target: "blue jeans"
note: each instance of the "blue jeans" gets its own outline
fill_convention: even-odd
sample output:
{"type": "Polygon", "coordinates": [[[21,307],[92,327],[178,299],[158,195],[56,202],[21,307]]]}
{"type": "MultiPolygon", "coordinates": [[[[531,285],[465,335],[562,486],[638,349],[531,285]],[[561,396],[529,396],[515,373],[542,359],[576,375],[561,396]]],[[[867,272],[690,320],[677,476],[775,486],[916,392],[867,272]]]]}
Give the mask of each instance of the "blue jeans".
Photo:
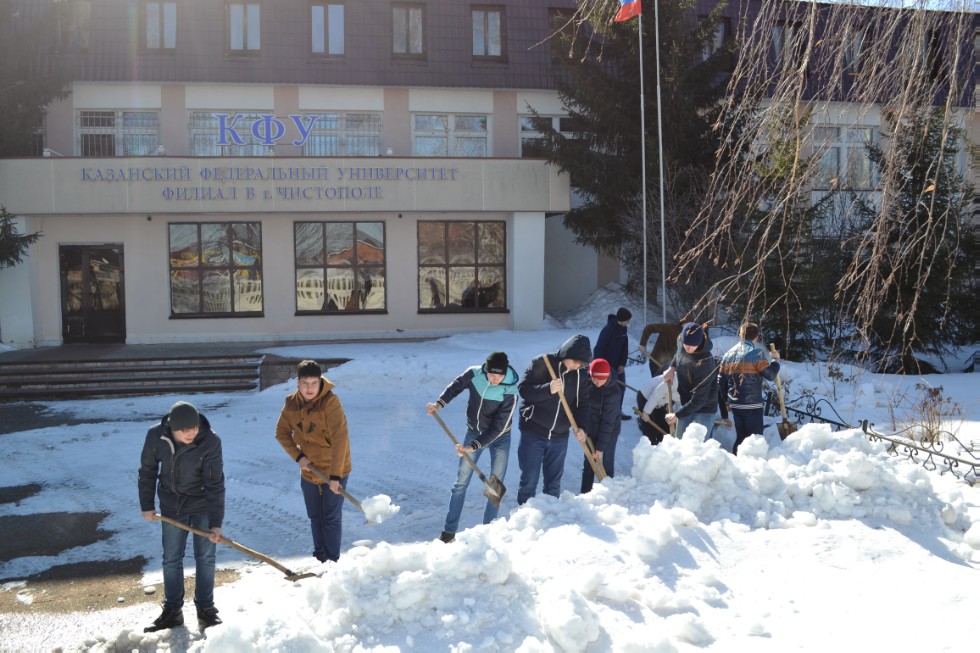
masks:
{"type": "MultiPolygon", "coordinates": [[[[186,551],[187,531],[166,522],[162,522],[163,568],[165,608],[180,609],[184,603],[184,574],[183,559],[186,551]]],[[[196,569],[194,602],[197,608],[209,608],[214,606],[213,594],[215,575],[215,555],[216,545],[206,537],[195,534],[193,538],[193,546],[196,569]]],[[[210,527],[207,515],[188,515],[174,519],[194,528],[209,532],[210,527]]]]}
{"type": "MultiPolygon", "coordinates": [[[[333,493],[327,484],[315,484],[301,477],[301,485],[308,516],[310,520],[314,547],[313,556],[323,563],[328,560],[335,561],[339,560],[342,531],[342,507],[344,499],[342,495],[333,493]]],[[[341,486],[346,490],[347,476],[340,480],[341,486]]]]}
{"type": "Polygon", "coordinates": [[[736,433],[736,437],[733,449],[733,453],[737,455],[738,446],[749,436],[755,434],[762,434],[763,430],[763,408],[743,410],[733,408],[731,412],[736,433]]]}
{"type": "Polygon", "coordinates": [[[522,430],[518,450],[518,459],[521,470],[521,478],[517,499],[518,505],[523,505],[527,500],[535,495],[539,478],[543,470],[543,492],[557,498],[560,493],[560,486],[568,444],[568,436],[550,438],[531,432],[522,430]]]}
{"type": "Polygon", "coordinates": [[[689,425],[696,423],[705,426],[707,433],[710,433],[715,417],[715,413],[693,413],[683,417],[679,417],[676,424],[676,433],[678,438],[683,438],[683,435],[689,425]]]}
{"type": "MultiPolygon", "coordinates": [[[[457,532],[467,489],[473,474],[473,468],[460,456],[456,483],[452,488],[449,508],[443,530],[448,533],[453,533],[457,532]]],[[[509,434],[499,438],[488,447],[490,452],[491,466],[490,474],[494,475],[503,482],[508,463],[511,438],[509,434]]],[[[498,507],[488,500],[484,511],[483,524],[487,524],[497,517],[498,507]]],[[[468,429],[463,442],[464,447],[469,445],[480,436],[477,432],[468,429]]],[[[475,464],[485,449],[481,448],[469,455],[475,464]]]]}

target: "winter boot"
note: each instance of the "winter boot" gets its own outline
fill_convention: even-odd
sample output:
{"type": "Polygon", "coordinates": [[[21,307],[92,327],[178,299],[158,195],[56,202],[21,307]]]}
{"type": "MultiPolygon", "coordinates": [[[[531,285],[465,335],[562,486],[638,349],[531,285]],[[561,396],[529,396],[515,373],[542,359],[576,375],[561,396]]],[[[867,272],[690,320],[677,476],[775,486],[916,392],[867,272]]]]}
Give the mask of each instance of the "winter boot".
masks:
{"type": "Polygon", "coordinates": [[[165,606],[160,616],[155,620],[151,626],[144,628],[144,632],[153,632],[185,625],[181,608],[169,608],[165,606]]]}
{"type": "Polygon", "coordinates": [[[222,621],[218,616],[218,611],[214,606],[207,608],[197,608],[197,615],[199,628],[202,631],[209,627],[217,625],[222,623],[222,621]]]}
{"type": "Polygon", "coordinates": [[[451,543],[455,541],[455,533],[451,533],[449,532],[443,531],[439,538],[441,542],[447,543],[451,543]]]}

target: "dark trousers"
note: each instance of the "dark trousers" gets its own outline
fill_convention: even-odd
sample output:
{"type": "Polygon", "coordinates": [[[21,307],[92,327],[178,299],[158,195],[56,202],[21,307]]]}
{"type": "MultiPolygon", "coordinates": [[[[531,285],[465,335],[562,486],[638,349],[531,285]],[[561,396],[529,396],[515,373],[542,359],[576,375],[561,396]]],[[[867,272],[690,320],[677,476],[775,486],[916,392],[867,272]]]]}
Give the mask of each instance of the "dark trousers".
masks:
{"type": "Polygon", "coordinates": [[[737,451],[740,444],[749,436],[755,434],[762,434],[763,430],[763,408],[751,409],[740,409],[732,408],[731,413],[736,433],[736,437],[732,452],[737,455],[737,451]]]}
{"type": "MultiPolygon", "coordinates": [[[[651,445],[657,445],[663,441],[663,434],[652,426],[646,423],[643,419],[639,419],[638,424],[640,431],[650,441],[651,445]]],[[[669,433],[669,428],[665,419],[667,406],[654,408],[650,416],[652,421],[669,433]]],[[[637,406],[639,410],[643,410],[647,400],[639,391],[637,394],[637,406]]]]}
{"type": "MultiPolygon", "coordinates": [[[[326,484],[314,484],[301,477],[301,485],[308,516],[310,520],[314,547],[313,555],[321,562],[329,560],[335,561],[339,559],[341,543],[342,527],[342,507],[344,499],[342,495],[333,493],[326,484]]],[[[341,486],[346,488],[347,476],[340,481],[341,486]]]]}
{"type": "Polygon", "coordinates": [[[550,438],[521,429],[521,435],[518,450],[518,460],[521,471],[521,477],[517,499],[518,504],[522,505],[530,498],[535,496],[538,482],[543,472],[543,492],[557,498],[560,493],[560,484],[563,473],[569,438],[567,436],[550,438]]]}
{"type": "MultiPolygon", "coordinates": [[[[612,478],[614,475],[614,469],[615,449],[619,434],[617,433],[606,443],[606,449],[602,451],[602,466],[606,476],[612,478]]],[[[583,457],[583,470],[581,488],[581,493],[585,493],[590,492],[593,487],[595,478],[595,474],[589,462],[588,458],[583,457]]]]}

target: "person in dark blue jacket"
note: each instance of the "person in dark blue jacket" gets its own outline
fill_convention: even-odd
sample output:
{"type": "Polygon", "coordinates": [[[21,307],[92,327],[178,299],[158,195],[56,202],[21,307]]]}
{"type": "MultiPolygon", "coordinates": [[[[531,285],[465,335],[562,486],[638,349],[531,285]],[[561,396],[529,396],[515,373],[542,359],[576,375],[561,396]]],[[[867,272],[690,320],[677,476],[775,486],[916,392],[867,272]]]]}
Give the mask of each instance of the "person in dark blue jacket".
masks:
{"type": "Polygon", "coordinates": [[[520,410],[518,459],[521,470],[521,478],[517,501],[520,506],[535,495],[539,479],[543,475],[543,493],[559,497],[571,423],[561,402],[559,393],[564,396],[578,428],[576,436],[585,436],[582,427],[588,420],[591,382],[584,367],[590,362],[592,349],[588,337],[579,334],[571,337],[553,354],[543,354],[534,358],[526,370],[518,388],[522,401],[520,410]],[[552,379],[546,363],[546,359],[558,378],[552,379]]]}
{"type": "Polygon", "coordinates": [[[718,406],[718,365],[712,354],[712,342],[706,330],[706,325],[691,322],[684,325],[681,336],[681,345],[663,376],[665,381],[670,382],[676,380],[674,390],[680,398],[681,406],[672,412],[668,412],[664,417],[667,424],[676,424],[676,437],[683,437],[684,433],[692,423],[699,423],[710,433],[718,406]]]}
{"type": "MultiPolygon", "coordinates": [[[[194,600],[201,629],[222,623],[214,606],[215,546],[221,539],[224,513],[225,493],[221,441],[211,428],[207,419],[191,404],[180,401],[173,405],[161,422],[149,429],[142,449],[138,480],[139,499],[143,518],[155,521],[155,492],[159,497],[160,515],[209,533],[208,537],[194,534],[193,545],[196,568],[194,600]]],[[[165,600],[162,613],[144,632],[150,632],[183,625],[184,581],[183,561],[188,531],[162,521],[163,571],[165,600]]]]}
{"type": "Polygon", "coordinates": [[[624,307],[620,307],[615,315],[610,313],[607,317],[607,323],[600,332],[593,353],[593,358],[601,358],[607,360],[613,373],[608,384],[619,391],[619,404],[621,419],[628,420],[632,417],[622,412],[622,407],[625,388],[626,378],[625,371],[628,360],[629,345],[628,340],[627,326],[632,316],[630,311],[624,307]]]}
{"type": "MultiPolygon", "coordinates": [[[[466,453],[476,463],[484,449],[490,449],[491,473],[503,482],[508,463],[512,421],[516,406],[518,376],[504,352],[492,352],[483,365],[470,367],[449,384],[437,400],[426,405],[428,414],[433,415],[466,389],[470,390],[467,408],[467,431],[463,442],[455,447],[460,458],[456,482],[452,489],[449,509],[440,539],[447,543],[452,542],[458,529],[467,489],[474,470],[462,457],[466,453]]],[[[482,523],[487,524],[497,517],[499,507],[488,499],[482,523]]]]}
{"type": "Polygon", "coordinates": [[[763,430],[764,401],[762,393],[763,379],[774,381],[780,369],[778,352],[773,351],[772,355],[774,360],[770,362],[761,348],[757,345],[760,334],[758,324],[748,322],[741,325],[739,331],[740,341],[724,354],[721,360],[718,379],[720,388],[731,411],[736,432],[736,438],[733,451],[736,455],[739,445],[752,434],[761,434],[763,430]]]}
{"type": "MultiPolygon", "coordinates": [[[[614,465],[616,445],[621,428],[619,389],[608,382],[611,377],[611,366],[605,359],[595,358],[589,366],[589,375],[593,386],[590,390],[590,408],[589,417],[585,431],[592,440],[594,445],[596,462],[602,464],[606,475],[610,477],[614,477],[614,465]]],[[[595,473],[588,459],[584,458],[581,493],[588,493],[593,488],[595,473]]]]}

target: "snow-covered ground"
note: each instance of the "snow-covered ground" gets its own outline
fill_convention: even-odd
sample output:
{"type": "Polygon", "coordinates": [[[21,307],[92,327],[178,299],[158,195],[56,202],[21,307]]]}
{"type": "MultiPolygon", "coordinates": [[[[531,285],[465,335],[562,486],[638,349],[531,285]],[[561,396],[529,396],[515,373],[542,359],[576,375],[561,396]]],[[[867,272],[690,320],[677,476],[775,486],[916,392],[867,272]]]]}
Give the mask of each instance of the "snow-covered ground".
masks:
{"type": "MultiPolygon", "coordinates": [[[[0,615],[0,650],[431,651],[824,651],[828,650],[957,651],[974,649],[980,561],[980,489],[889,455],[858,430],[837,432],[809,424],[781,443],[773,425],[743,445],[737,458],[726,452],[734,434],[721,427],[704,443],[695,431],[652,448],[632,420],[623,424],[615,474],[586,496],[577,495],[583,461],[578,442],[570,441],[561,499],[540,495],[519,509],[515,500],[519,477],[515,433],[500,520],[482,527],[483,487],[474,476],[456,543],[438,542],[458,461],[449,438],[424,409],[459,372],[502,349],[520,374],[534,355],[553,350],[575,332],[594,338],[623,295],[605,288],[574,313],[530,331],[465,334],[429,342],[282,347],[269,353],[316,358],[345,357],[352,361],[328,372],[349,417],[354,468],[347,490],[361,500],[389,496],[399,511],[372,525],[352,505],[346,505],[341,562],[319,566],[314,559],[296,468],[274,440],[274,425],[291,382],[258,393],[55,402],[51,410],[103,422],[43,428],[0,437],[2,486],[42,483],[43,491],[16,504],[0,505],[0,516],[52,511],[108,511],[101,528],[115,532],[112,538],[51,557],[27,557],[0,563],[0,578],[23,578],[59,563],[146,556],[145,584],[161,582],[159,526],[140,519],[136,488],[138,457],[146,430],[179,398],[194,402],[222,437],[227,481],[225,535],[298,571],[312,571],[319,575],[291,584],[275,569],[221,545],[217,565],[241,570],[241,580],[215,590],[224,624],[199,634],[187,604],[188,629],[143,634],[160,608],[151,602],[94,613],[0,615]]],[[[965,443],[980,441],[977,405],[980,376],[969,373],[914,378],[874,375],[845,367],[831,371],[826,363],[785,364],[782,375],[791,395],[807,389],[829,399],[849,425],[867,418],[886,431],[913,413],[917,382],[937,386],[964,411],[964,418],[950,425],[965,443]]],[[[465,394],[440,413],[458,437],[464,434],[465,394]]],[[[642,326],[642,309],[627,302],[635,316],[629,330],[635,349],[642,326]]],[[[9,583],[1,589],[31,602],[31,583],[9,583]]],[[[645,365],[627,369],[630,384],[647,376],[645,365]]],[[[716,354],[735,343],[731,337],[715,336],[716,354]]]]}

